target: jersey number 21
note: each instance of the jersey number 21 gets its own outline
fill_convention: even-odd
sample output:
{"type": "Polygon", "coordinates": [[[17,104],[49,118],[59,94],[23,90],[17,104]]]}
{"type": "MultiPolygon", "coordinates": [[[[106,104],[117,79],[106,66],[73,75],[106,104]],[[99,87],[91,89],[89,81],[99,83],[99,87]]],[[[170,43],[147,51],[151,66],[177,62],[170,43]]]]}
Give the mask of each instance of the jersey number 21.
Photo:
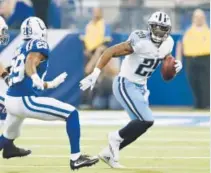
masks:
{"type": "Polygon", "coordinates": [[[144,59],[143,63],[139,65],[139,66],[135,73],[142,76],[146,77],[150,77],[153,72],[162,60],[163,59],[144,59]]]}

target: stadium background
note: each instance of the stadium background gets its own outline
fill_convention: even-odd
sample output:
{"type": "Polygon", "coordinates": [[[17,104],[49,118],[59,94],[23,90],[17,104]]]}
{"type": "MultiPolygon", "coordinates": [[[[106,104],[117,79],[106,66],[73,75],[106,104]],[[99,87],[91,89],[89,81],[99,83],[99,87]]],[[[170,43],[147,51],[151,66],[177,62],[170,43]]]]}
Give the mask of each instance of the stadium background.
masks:
{"type": "MultiPolygon", "coordinates": [[[[72,104],[78,107],[80,104],[81,92],[79,88],[79,82],[84,76],[84,64],[83,45],[78,36],[84,31],[85,26],[91,18],[91,12],[93,7],[99,6],[103,8],[105,20],[112,26],[112,41],[110,45],[126,40],[130,32],[135,29],[146,28],[146,22],[150,14],[157,10],[164,10],[169,14],[172,20],[172,34],[176,46],[177,41],[181,39],[185,30],[190,26],[192,13],[196,8],[200,8],[204,10],[206,14],[208,23],[210,23],[210,4],[208,0],[137,0],[139,7],[135,5],[131,6],[127,6],[121,5],[121,0],[52,0],[48,9],[48,23],[49,27],[48,40],[51,51],[49,70],[50,71],[45,78],[48,80],[52,79],[61,72],[66,71],[69,75],[66,82],[61,86],[55,90],[43,92],[42,94],[46,96],[51,96],[72,104]]],[[[200,173],[208,173],[209,165],[209,128],[210,112],[193,109],[193,97],[184,68],[173,81],[167,82],[162,81],[159,68],[148,81],[148,87],[150,91],[150,104],[152,107],[155,118],[155,127],[148,134],[143,137],[143,142],[138,141],[133,147],[123,152],[123,163],[134,166],[134,170],[138,169],[151,170],[150,173],[157,173],[162,170],[166,173],[174,173],[178,172],[191,173],[195,172],[200,173]],[[181,159],[176,161],[173,159],[181,159]]],[[[41,167],[40,173],[46,168],[50,173],[67,169],[62,159],[67,158],[66,143],[58,142],[63,139],[64,135],[59,122],[52,123],[30,120],[26,120],[26,130],[18,143],[34,150],[34,155],[30,158],[26,158],[25,162],[17,160],[10,162],[0,160],[0,169],[5,173],[9,171],[22,172],[29,172],[29,168],[41,167]],[[52,166],[52,157],[55,161],[55,167],[52,166]],[[54,125],[46,128],[45,124],[54,125]],[[56,152],[52,145],[58,147],[56,152]],[[37,159],[35,166],[33,159],[37,159]],[[58,130],[53,130],[55,125],[58,130]],[[58,140],[54,137],[57,133],[58,140]],[[45,162],[41,161],[46,158],[45,162]]],[[[93,110],[91,111],[80,111],[81,119],[81,124],[85,126],[82,133],[84,149],[88,148],[91,153],[96,154],[106,143],[106,138],[102,139],[109,131],[114,130],[127,123],[130,120],[124,111],[111,111],[107,110],[97,111],[93,110]],[[93,133],[98,132],[93,136],[93,133]]],[[[8,66],[20,39],[18,27],[19,20],[15,18],[10,19],[16,21],[11,27],[10,34],[11,39],[8,46],[0,48],[0,60],[4,65],[8,66]]],[[[4,82],[0,80],[0,92],[5,93],[6,89],[4,82]]],[[[22,18],[26,14],[24,10],[18,10],[24,14],[18,13],[13,16],[22,18]]],[[[108,169],[102,170],[105,166],[99,165],[96,170],[102,173],[108,169]]],[[[33,8],[30,4],[28,14],[33,15],[33,8]]],[[[17,0],[21,3],[28,3],[30,0],[17,0]]],[[[175,55],[175,46],[172,54],[175,55]]],[[[123,0],[126,2],[134,0],[123,0]]]]}
{"type": "MultiPolygon", "coordinates": [[[[109,46],[126,40],[131,31],[140,28],[147,28],[146,23],[149,16],[152,12],[161,8],[169,14],[172,20],[172,34],[175,44],[173,52],[173,56],[175,56],[175,49],[177,41],[182,38],[182,34],[190,25],[193,11],[196,7],[200,7],[205,10],[208,22],[210,21],[210,8],[206,6],[206,1],[190,1],[184,2],[176,0],[168,1],[163,0],[157,1],[150,0],[146,1],[139,0],[139,5],[143,4],[139,7],[130,5],[131,6],[120,6],[120,1],[117,0],[112,2],[92,0],[84,1],[52,1],[48,10],[48,23],[50,30],[48,40],[51,48],[50,67],[47,79],[51,79],[61,72],[63,71],[67,71],[69,75],[66,83],[57,89],[43,93],[45,95],[49,95],[77,106],[80,104],[80,91],[78,85],[79,82],[83,77],[84,62],[83,47],[82,41],[80,41],[79,36],[83,32],[86,25],[91,18],[93,7],[100,6],[103,8],[105,21],[110,24],[112,29],[112,41],[109,46]],[[81,4],[76,3],[81,2],[81,4]]],[[[160,73],[160,68],[151,77],[148,83],[148,87],[151,93],[150,96],[150,104],[153,106],[193,106],[193,97],[184,69],[182,71],[175,79],[169,82],[163,82],[160,73]]],[[[9,65],[19,39],[19,29],[10,31],[11,36],[10,43],[7,47],[1,47],[0,52],[1,61],[6,65],[9,65]]],[[[10,23],[15,23],[15,25],[11,25],[11,28],[16,28],[18,23],[26,16],[23,10],[19,10],[15,16],[21,16],[19,20],[13,18],[7,22],[10,23]],[[10,21],[12,20],[17,20],[18,22],[10,21]]],[[[0,85],[3,91],[5,91],[5,87],[2,81],[0,85]]],[[[33,9],[30,15],[33,15],[33,9]]],[[[26,3],[24,0],[22,3],[26,3]]]]}

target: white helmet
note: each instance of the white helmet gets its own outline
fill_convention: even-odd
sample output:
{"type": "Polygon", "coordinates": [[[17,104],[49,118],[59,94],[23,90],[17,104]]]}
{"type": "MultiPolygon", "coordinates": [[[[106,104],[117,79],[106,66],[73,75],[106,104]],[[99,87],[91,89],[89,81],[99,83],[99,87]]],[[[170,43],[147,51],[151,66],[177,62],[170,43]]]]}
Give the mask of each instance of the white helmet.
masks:
{"type": "Polygon", "coordinates": [[[47,39],[47,30],[46,26],[42,20],[40,18],[36,17],[30,17],[26,19],[25,19],[22,24],[21,27],[21,35],[23,40],[32,39],[40,39],[46,41],[47,39]]]}
{"type": "Polygon", "coordinates": [[[8,27],[4,19],[0,16],[0,45],[6,45],[9,41],[8,27]]]}
{"type": "Polygon", "coordinates": [[[162,41],[166,40],[169,35],[171,31],[171,21],[169,16],[164,12],[159,11],[152,14],[148,21],[148,26],[151,33],[151,37],[153,41],[157,43],[161,43],[162,41]]]}

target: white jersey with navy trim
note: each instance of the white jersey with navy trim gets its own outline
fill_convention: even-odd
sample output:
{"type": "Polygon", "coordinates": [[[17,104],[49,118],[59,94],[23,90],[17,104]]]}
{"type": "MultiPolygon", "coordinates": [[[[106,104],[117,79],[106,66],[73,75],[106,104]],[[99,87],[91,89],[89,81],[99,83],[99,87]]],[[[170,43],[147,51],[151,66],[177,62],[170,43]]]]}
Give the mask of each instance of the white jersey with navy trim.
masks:
{"type": "Polygon", "coordinates": [[[134,51],[134,53],[127,55],[124,59],[122,63],[120,72],[119,76],[125,77],[127,79],[132,82],[139,84],[146,84],[148,79],[158,66],[165,57],[166,56],[171,53],[174,45],[174,42],[171,36],[168,37],[160,46],[161,47],[156,47],[156,46],[151,40],[149,31],[141,30],[137,30],[133,32],[132,32],[128,39],[128,42],[129,40],[134,51]]]}

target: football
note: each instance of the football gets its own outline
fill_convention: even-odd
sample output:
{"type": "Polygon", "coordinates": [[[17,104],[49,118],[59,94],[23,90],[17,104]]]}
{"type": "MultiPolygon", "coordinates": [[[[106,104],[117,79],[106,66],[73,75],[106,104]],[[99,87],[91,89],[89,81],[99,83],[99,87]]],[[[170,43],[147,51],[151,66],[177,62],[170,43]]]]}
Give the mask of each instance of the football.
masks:
{"type": "Polygon", "coordinates": [[[176,71],[174,66],[175,64],[175,58],[170,55],[166,57],[162,64],[161,71],[162,77],[165,81],[169,81],[169,80],[173,79],[176,74],[176,71]]]}

